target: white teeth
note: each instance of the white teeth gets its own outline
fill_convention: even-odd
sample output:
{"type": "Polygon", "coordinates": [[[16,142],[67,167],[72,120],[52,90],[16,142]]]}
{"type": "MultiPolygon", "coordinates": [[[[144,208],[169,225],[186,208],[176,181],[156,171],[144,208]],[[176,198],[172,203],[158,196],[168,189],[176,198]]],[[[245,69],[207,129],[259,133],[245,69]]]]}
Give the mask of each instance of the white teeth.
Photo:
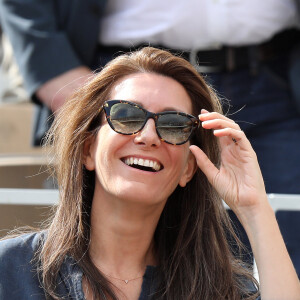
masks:
{"type": "Polygon", "coordinates": [[[153,168],[157,171],[161,168],[160,167],[159,165],[155,160],[153,168]]]}
{"type": "Polygon", "coordinates": [[[145,159],[145,160],[141,158],[129,157],[124,160],[125,164],[129,165],[138,165],[146,167],[150,167],[156,171],[159,171],[161,169],[161,165],[157,161],[153,161],[148,159],[145,159]]]}

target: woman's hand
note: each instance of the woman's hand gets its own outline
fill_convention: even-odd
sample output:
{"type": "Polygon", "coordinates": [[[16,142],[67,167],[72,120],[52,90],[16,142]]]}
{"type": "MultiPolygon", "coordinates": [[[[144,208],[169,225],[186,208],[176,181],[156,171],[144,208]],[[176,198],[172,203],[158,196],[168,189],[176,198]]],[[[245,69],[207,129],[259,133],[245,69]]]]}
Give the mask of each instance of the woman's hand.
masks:
{"type": "Polygon", "coordinates": [[[214,112],[210,113],[203,109],[198,117],[202,123],[202,127],[209,130],[212,129],[215,136],[219,137],[221,152],[221,165],[219,169],[211,162],[203,151],[196,146],[191,146],[190,149],[195,156],[198,165],[219,194],[235,213],[238,214],[244,211],[250,212],[261,204],[261,199],[267,203],[267,199],[263,180],[255,153],[244,133],[234,121],[218,113],[214,112]]]}
{"type": "Polygon", "coordinates": [[[195,156],[199,167],[220,195],[240,219],[245,229],[251,244],[258,268],[259,274],[262,299],[300,299],[300,287],[298,278],[289,256],[277,224],[274,212],[268,202],[261,173],[255,153],[245,135],[238,125],[230,119],[218,113],[214,112],[210,113],[203,109],[199,118],[202,122],[203,128],[214,130],[214,135],[219,137],[221,152],[221,165],[219,169],[215,167],[203,151],[196,146],[189,146],[195,156]]]}

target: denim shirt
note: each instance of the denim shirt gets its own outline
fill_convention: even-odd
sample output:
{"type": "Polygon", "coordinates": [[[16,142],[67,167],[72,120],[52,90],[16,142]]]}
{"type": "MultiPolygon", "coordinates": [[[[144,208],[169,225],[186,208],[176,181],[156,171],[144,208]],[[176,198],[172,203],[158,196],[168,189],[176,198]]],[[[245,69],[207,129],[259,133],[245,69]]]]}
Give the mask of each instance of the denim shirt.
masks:
{"type": "MultiPolygon", "coordinates": [[[[46,298],[44,290],[38,276],[36,264],[33,262],[35,254],[40,244],[43,233],[32,233],[1,241],[0,242],[0,300],[45,300],[46,298]]],[[[82,286],[82,282],[83,272],[72,257],[66,256],[58,274],[57,285],[57,293],[61,298],[65,299],[84,300],[85,298],[82,286]]],[[[143,279],[142,288],[139,300],[148,300],[152,299],[151,295],[155,294],[157,283],[155,279],[156,268],[153,266],[147,266],[143,279]]],[[[254,287],[249,285],[249,290],[255,292],[254,287]]],[[[257,300],[261,299],[258,296],[257,300]]]]}
{"type": "MultiPolygon", "coordinates": [[[[38,248],[41,238],[42,233],[30,233],[14,238],[0,241],[0,300],[45,300],[46,298],[44,290],[38,276],[35,263],[33,263],[34,255],[38,248]]],[[[64,261],[60,269],[57,282],[57,294],[64,299],[85,300],[82,283],[83,272],[72,257],[67,256],[64,261]]],[[[147,266],[145,273],[143,277],[142,289],[139,300],[150,300],[151,296],[154,292],[154,279],[155,267],[151,266],[147,266]]]]}

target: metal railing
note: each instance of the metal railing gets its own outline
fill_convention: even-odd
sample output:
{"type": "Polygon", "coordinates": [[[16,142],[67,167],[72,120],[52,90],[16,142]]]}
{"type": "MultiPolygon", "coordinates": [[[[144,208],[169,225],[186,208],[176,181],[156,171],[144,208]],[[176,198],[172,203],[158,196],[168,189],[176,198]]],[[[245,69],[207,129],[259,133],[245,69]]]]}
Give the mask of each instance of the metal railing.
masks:
{"type": "MultiPolygon", "coordinates": [[[[18,189],[0,188],[0,204],[13,205],[50,205],[55,205],[58,201],[59,195],[58,190],[48,189],[18,189]]],[[[269,201],[274,211],[283,210],[300,211],[300,194],[276,194],[270,193],[268,196],[269,201]]],[[[224,204],[227,208],[229,207],[225,204],[224,204]]]]}
{"type": "Polygon", "coordinates": [[[58,190],[44,189],[18,189],[0,188],[0,204],[11,205],[40,205],[44,206],[53,205],[58,202],[59,195],[58,190]]]}

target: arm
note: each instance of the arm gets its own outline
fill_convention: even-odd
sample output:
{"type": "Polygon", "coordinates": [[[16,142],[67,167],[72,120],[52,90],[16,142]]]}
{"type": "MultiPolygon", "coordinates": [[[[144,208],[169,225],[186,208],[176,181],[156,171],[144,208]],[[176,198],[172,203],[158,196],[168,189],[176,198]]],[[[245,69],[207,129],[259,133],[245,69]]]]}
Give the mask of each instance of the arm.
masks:
{"type": "MultiPolygon", "coordinates": [[[[50,107],[56,110],[66,96],[64,95],[60,97],[57,91],[66,86],[69,82],[87,75],[90,70],[84,66],[74,50],[69,38],[63,26],[59,22],[59,8],[63,7],[63,4],[55,4],[54,0],[0,0],[0,16],[2,25],[13,46],[16,59],[25,82],[26,88],[31,96],[38,90],[37,95],[50,107]]],[[[64,94],[68,95],[75,84],[81,85],[81,80],[78,80],[64,90],[64,94]]],[[[70,11],[72,11],[72,5],[64,4],[68,6],[70,11]]]]}
{"type": "Polygon", "coordinates": [[[220,142],[222,163],[219,169],[215,167],[202,150],[195,146],[191,146],[190,148],[196,158],[198,165],[224,200],[235,213],[241,222],[245,229],[250,241],[257,264],[259,273],[262,299],[300,299],[300,284],[296,273],[287,251],[276,221],[275,215],[268,201],[262,177],[255,153],[252,148],[249,141],[236,123],[229,119],[217,113],[212,113],[202,110],[200,117],[203,128],[214,130],[214,135],[218,137],[220,142]]]}
{"type": "Polygon", "coordinates": [[[83,85],[86,80],[91,76],[91,70],[87,67],[82,66],[75,68],[68,71],[51,79],[43,84],[39,88],[36,93],[37,97],[45,104],[54,112],[58,111],[58,110],[63,104],[68,97],[73,94],[74,91],[82,85],[83,85]]]}

